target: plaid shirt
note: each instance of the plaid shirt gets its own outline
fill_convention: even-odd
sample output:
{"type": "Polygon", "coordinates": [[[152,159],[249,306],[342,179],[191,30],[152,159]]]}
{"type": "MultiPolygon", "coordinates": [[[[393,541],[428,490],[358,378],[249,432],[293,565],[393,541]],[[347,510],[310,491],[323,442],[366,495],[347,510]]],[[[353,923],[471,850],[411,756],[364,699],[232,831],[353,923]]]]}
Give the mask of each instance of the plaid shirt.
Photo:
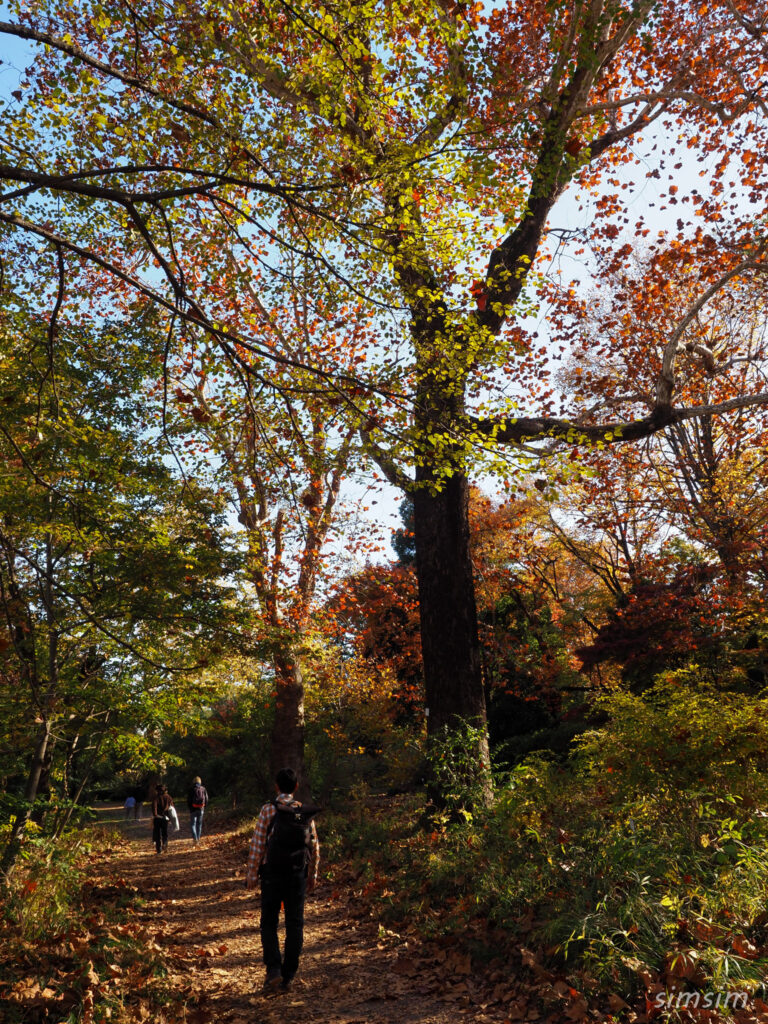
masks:
{"type": "MultiPolygon", "coordinates": [[[[277,810],[271,802],[264,805],[261,809],[250,844],[246,876],[246,886],[250,889],[255,887],[258,879],[258,871],[264,859],[269,826],[277,810]]],[[[314,821],[310,821],[309,830],[309,859],[308,880],[312,888],[317,883],[319,864],[319,844],[314,821]]],[[[294,800],[291,794],[281,793],[276,797],[279,803],[301,806],[299,802],[294,800]]]]}

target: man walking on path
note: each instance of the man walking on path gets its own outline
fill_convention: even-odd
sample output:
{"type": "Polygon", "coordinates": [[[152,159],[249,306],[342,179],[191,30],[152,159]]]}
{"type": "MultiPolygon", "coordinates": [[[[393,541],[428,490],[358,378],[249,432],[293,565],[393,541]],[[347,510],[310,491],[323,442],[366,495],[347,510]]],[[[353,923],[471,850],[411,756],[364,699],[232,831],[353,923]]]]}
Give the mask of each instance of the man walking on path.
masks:
{"type": "Polygon", "coordinates": [[[266,974],[264,990],[288,989],[297,971],[303,942],[304,906],[305,894],[313,891],[317,882],[319,863],[319,846],[314,822],[310,818],[318,809],[303,807],[294,797],[298,783],[296,774],[291,768],[283,768],[276,775],[276,799],[264,805],[261,809],[250,845],[246,881],[248,890],[256,887],[257,879],[261,878],[261,910],[260,931],[266,974]],[[277,929],[282,903],[285,913],[285,951],[281,960],[277,929]]]}
{"type": "Polygon", "coordinates": [[[203,814],[208,802],[208,796],[207,791],[201,782],[201,778],[196,776],[189,791],[187,802],[191,817],[191,828],[193,843],[197,844],[201,838],[202,830],[203,814]]]}
{"type": "Polygon", "coordinates": [[[158,855],[166,851],[168,842],[168,822],[173,801],[165,786],[158,783],[155,790],[155,795],[152,803],[153,823],[153,841],[158,855]]]}

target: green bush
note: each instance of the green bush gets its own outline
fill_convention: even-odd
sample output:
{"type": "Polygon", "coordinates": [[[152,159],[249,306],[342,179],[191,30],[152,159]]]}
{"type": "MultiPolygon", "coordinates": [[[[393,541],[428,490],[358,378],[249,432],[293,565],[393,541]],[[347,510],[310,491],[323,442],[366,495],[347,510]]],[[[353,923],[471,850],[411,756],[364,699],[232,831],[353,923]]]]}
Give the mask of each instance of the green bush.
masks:
{"type": "Polygon", "coordinates": [[[83,842],[69,836],[55,844],[34,826],[28,826],[28,832],[15,867],[5,878],[3,886],[2,918],[4,926],[20,936],[24,941],[33,942],[65,929],[78,898],[85,874],[83,866],[83,842]]]}
{"type": "MultiPolygon", "coordinates": [[[[714,973],[727,950],[706,941],[706,935],[743,934],[763,911],[768,872],[768,824],[762,810],[768,797],[768,701],[700,691],[679,685],[672,677],[640,697],[620,693],[603,701],[609,725],[582,737],[570,768],[564,769],[538,758],[518,767],[500,792],[486,846],[494,848],[499,858],[490,857],[486,887],[499,899],[491,915],[509,925],[533,903],[543,937],[567,956],[579,955],[596,975],[612,980],[660,968],[667,954],[676,948],[700,946],[702,959],[714,973]]],[[[759,976],[760,966],[732,954],[730,970],[745,977],[759,976]]]]}
{"type": "Polygon", "coordinates": [[[452,730],[444,726],[441,732],[429,738],[427,754],[430,777],[444,803],[445,809],[449,815],[460,815],[470,821],[472,808],[484,804],[487,781],[483,771],[478,769],[478,751],[485,737],[485,728],[467,722],[463,722],[452,730]]]}
{"type": "Polygon", "coordinates": [[[630,990],[651,975],[666,977],[680,954],[696,960],[698,981],[719,984],[726,978],[758,981],[767,966],[751,948],[742,956],[751,937],[758,943],[768,881],[768,816],[760,809],[768,804],[768,700],[708,692],[669,677],[641,696],[617,694],[602,701],[608,724],[581,737],[568,764],[544,755],[532,756],[499,780],[494,807],[484,810],[475,802],[459,736],[436,746],[438,771],[455,814],[436,818],[425,830],[423,806],[389,810],[389,838],[385,845],[372,820],[355,827],[354,844],[358,861],[368,861],[367,877],[383,877],[380,913],[389,922],[418,921],[425,934],[462,934],[472,920],[483,919],[489,927],[524,933],[527,942],[537,942],[572,964],[582,964],[601,983],[630,990]]]}
{"type": "MultiPolygon", "coordinates": [[[[109,855],[124,843],[113,830],[89,829],[86,836],[83,832],[67,832],[54,843],[39,831],[28,834],[13,870],[4,877],[0,913],[0,989],[3,993],[3,1019],[12,1024],[46,1020],[73,1023],[88,1020],[96,1024],[119,1024],[145,1018],[160,1019],[171,1002],[181,1003],[185,996],[169,983],[167,968],[159,945],[148,941],[144,923],[136,918],[136,909],[143,904],[137,888],[122,876],[109,870],[109,855]]],[[[183,1015],[180,1004],[174,1018],[183,1015]]]]}

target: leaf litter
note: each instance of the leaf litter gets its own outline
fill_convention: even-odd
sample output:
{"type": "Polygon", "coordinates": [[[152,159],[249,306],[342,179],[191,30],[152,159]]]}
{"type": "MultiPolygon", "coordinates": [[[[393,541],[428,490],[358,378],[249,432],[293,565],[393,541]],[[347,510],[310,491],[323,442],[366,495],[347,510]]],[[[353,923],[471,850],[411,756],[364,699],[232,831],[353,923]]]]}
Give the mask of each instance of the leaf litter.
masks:
{"type": "MultiPolygon", "coordinates": [[[[658,979],[647,978],[646,991],[633,1007],[619,994],[594,993],[587,977],[582,987],[550,968],[540,950],[508,946],[491,963],[476,963],[454,936],[425,941],[410,924],[401,924],[398,932],[388,931],[377,920],[374,900],[364,900],[336,869],[333,889],[328,883],[307,899],[301,973],[288,993],[266,996],[261,991],[263,972],[258,924],[258,892],[246,892],[242,838],[230,826],[209,833],[197,848],[187,839],[171,840],[168,853],[158,858],[145,838],[113,843],[113,849],[92,866],[85,931],[52,938],[48,946],[23,951],[17,965],[27,973],[12,985],[0,983],[0,1001],[14,1009],[16,1019],[33,1024],[63,1020],[75,1009],[82,1024],[152,1022],[160,1024],[304,1024],[518,1024],[584,1024],[588,1022],[635,1024],[665,1020],[653,1005],[652,994],[663,989],[658,979]],[[109,923],[108,904],[129,894],[136,899],[127,921],[109,923]]],[[[768,1006],[756,999],[748,1009],[725,1016],[709,1011],[677,1011],[677,1020],[768,1024],[768,1006]]]]}

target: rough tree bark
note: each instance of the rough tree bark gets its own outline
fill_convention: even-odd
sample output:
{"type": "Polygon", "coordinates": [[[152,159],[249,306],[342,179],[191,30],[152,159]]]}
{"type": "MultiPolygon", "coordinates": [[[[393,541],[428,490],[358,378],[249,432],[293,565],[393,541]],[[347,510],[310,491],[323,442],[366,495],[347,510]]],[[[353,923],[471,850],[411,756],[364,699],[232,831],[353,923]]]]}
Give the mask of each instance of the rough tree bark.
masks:
{"type": "Polygon", "coordinates": [[[270,771],[273,778],[278,770],[285,767],[291,767],[303,781],[304,755],[304,697],[303,680],[300,663],[297,657],[289,651],[278,653],[274,659],[275,678],[276,684],[275,713],[271,739],[270,760],[270,771]]]}
{"type": "MultiPolygon", "coordinates": [[[[485,699],[482,677],[468,520],[469,482],[463,473],[455,472],[436,493],[426,488],[417,488],[413,496],[417,571],[428,734],[432,739],[465,723],[480,729],[483,736],[470,756],[476,758],[476,768],[471,770],[481,782],[485,803],[491,799],[490,768],[485,699]]],[[[432,799],[439,804],[442,797],[436,785],[430,785],[432,799]]]]}

